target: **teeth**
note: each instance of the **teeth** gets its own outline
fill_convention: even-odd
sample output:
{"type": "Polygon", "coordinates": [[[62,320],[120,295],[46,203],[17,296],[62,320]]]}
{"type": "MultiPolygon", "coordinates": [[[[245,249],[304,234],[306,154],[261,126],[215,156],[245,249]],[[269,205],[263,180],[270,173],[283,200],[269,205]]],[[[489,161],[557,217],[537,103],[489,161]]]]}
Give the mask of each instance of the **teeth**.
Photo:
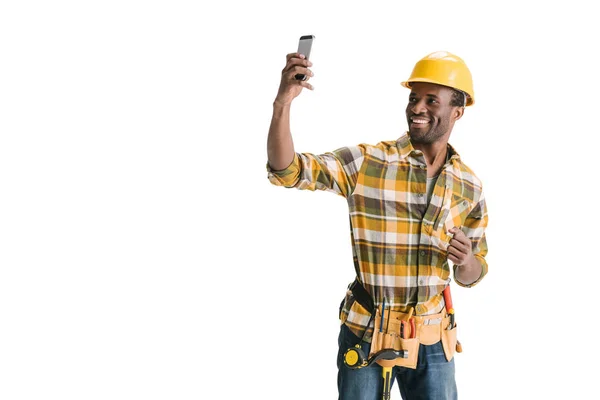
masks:
{"type": "Polygon", "coordinates": [[[412,119],[413,124],[414,123],[423,124],[430,122],[428,120],[420,119],[412,119]]]}

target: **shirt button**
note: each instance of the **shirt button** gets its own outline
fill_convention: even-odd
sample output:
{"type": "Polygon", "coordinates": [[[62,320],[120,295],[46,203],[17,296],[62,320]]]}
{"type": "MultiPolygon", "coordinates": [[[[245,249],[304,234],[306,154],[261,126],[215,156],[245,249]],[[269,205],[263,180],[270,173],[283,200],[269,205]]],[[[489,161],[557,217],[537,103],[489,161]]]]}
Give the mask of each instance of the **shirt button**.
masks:
{"type": "Polygon", "coordinates": [[[427,253],[423,250],[421,250],[420,253],[421,256],[425,256],[425,253],[427,253]]]}
{"type": "Polygon", "coordinates": [[[418,197],[421,198],[425,195],[422,193],[418,193],[418,197]]]}

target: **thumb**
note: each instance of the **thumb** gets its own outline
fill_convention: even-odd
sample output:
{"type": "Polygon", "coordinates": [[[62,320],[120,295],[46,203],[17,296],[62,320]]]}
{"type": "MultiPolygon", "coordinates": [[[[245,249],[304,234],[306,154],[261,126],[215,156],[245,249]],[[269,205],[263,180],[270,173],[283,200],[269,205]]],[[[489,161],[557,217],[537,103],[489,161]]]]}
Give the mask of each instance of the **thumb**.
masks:
{"type": "Polygon", "coordinates": [[[456,234],[458,232],[462,232],[460,228],[461,227],[453,227],[448,231],[454,234],[456,234]]]}

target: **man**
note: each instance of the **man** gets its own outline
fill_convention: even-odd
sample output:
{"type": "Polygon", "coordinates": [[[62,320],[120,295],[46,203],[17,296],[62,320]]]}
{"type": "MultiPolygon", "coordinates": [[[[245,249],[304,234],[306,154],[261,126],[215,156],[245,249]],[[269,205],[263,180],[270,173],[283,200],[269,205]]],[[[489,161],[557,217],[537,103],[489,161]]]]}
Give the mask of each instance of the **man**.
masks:
{"type": "Polygon", "coordinates": [[[453,357],[456,341],[456,329],[450,305],[445,309],[451,276],[448,260],[452,262],[455,283],[470,288],[487,274],[485,229],[488,220],[481,182],[465,164],[448,141],[455,123],[475,101],[470,71],[462,59],[448,52],[435,52],[418,61],[409,79],[401,84],[410,90],[406,114],[409,130],[397,140],[346,147],[320,155],[295,152],[290,131],[290,105],[304,88],[311,89],[312,63],[299,53],[288,54],[274,108],[267,144],[269,181],[276,185],[301,189],[330,191],[346,198],[349,206],[352,248],[357,278],[348,291],[340,309],[341,325],[338,356],[338,390],[340,399],[351,400],[381,399],[397,379],[403,399],[457,399],[453,357]],[[375,356],[375,350],[390,348],[406,350],[411,361],[395,359],[392,368],[380,360],[363,368],[350,368],[344,353],[358,344],[365,355],[375,356]],[[391,382],[384,388],[386,370],[380,364],[389,369],[391,382]],[[296,74],[305,74],[309,79],[302,81],[294,79],[296,74]]]}

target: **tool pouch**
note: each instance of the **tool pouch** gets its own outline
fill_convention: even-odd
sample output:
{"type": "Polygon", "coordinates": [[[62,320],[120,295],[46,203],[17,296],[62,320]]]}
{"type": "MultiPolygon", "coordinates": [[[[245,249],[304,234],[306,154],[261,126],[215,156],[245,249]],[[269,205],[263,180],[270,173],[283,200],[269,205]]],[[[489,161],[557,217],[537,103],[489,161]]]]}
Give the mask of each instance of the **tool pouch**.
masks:
{"type": "Polygon", "coordinates": [[[444,323],[443,326],[445,327],[442,331],[442,337],[441,335],[442,344],[447,361],[451,361],[453,357],[457,348],[457,327],[456,323],[450,330],[449,328],[449,320],[444,319],[444,323]]]}
{"type": "Polygon", "coordinates": [[[381,325],[381,313],[379,309],[376,309],[374,325],[375,329],[372,337],[371,348],[369,357],[383,349],[405,350],[409,356],[406,358],[397,358],[393,360],[380,360],[376,361],[380,366],[387,367],[400,366],[415,369],[417,364],[419,345],[419,338],[404,338],[400,336],[402,322],[405,321],[406,337],[410,337],[409,319],[410,314],[395,312],[385,312],[386,316],[391,314],[390,317],[384,318],[383,325],[381,325]],[[379,331],[379,326],[383,326],[383,332],[379,331]]]}

